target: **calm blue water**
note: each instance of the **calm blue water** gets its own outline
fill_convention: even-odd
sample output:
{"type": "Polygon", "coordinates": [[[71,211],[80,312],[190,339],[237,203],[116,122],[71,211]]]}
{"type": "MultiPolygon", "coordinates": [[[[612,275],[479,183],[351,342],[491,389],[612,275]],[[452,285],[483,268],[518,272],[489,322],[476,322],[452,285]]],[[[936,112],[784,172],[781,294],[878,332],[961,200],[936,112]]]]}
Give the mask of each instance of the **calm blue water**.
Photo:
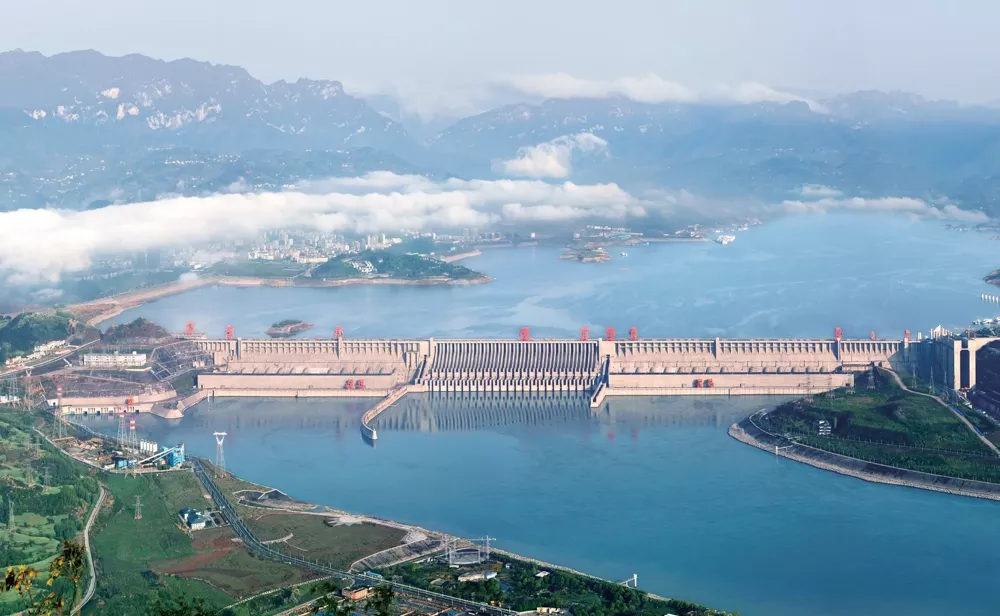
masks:
{"type": "MultiPolygon", "coordinates": [[[[227,463],[234,472],[312,502],[393,518],[467,536],[492,534],[503,548],[618,579],[638,572],[640,587],[756,616],[891,614],[996,614],[989,588],[1000,573],[1000,535],[995,531],[1000,504],[862,482],[780,459],[732,440],[725,433],[731,422],[777,400],[611,400],[610,413],[591,416],[583,402],[501,402],[409,399],[380,419],[380,441],[374,449],[360,441],[357,426],[365,401],[228,400],[199,406],[180,422],[142,417],[140,430],[162,442],[184,441],[191,452],[214,457],[213,430],[227,430],[227,463]]],[[[119,316],[116,323],[144,315],[177,330],[190,318],[203,330],[220,333],[231,322],[242,336],[257,336],[278,318],[301,318],[317,324],[317,336],[341,323],[349,336],[512,336],[525,324],[538,336],[573,336],[579,327],[636,326],[647,336],[830,336],[835,325],[860,338],[873,329],[889,337],[942,324],[954,328],[1000,310],[980,303],[981,277],[994,266],[999,245],[978,235],[945,232],[937,224],[873,216],[795,217],[741,234],[733,245],[653,245],[628,249],[629,258],[591,265],[561,262],[550,249],[498,251],[466,262],[496,278],[493,284],[465,288],[359,287],[340,289],[204,289],[164,299],[119,316]]]]}
{"type": "Polygon", "coordinates": [[[656,244],[627,248],[629,256],[601,264],[583,264],[558,260],[556,248],[497,249],[461,262],[495,278],[491,284],[462,287],[407,287],[363,286],[329,289],[269,289],[205,288],[166,298],[127,312],[108,322],[122,323],[143,315],[177,332],[191,319],[203,331],[222,338],[226,324],[234,324],[238,336],[259,337],[277,319],[299,318],[317,325],[310,335],[330,337],[336,325],[342,325],[348,337],[441,337],[478,336],[516,338],[519,327],[530,326],[535,337],[576,336],[580,326],[589,326],[594,335],[612,325],[623,333],[632,325],[648,337],[741,336],[830,336],[838,324],[850,336],[866,338],[871,330],[900,339],[904,329],[927,332],[937,324],[964,328],[972,318],[1000,315],[1000,306],[987,306],[979,300],[980,293],[991,290],[981,278],[997,265],[1000,244],[982,234],[947,232],[938,224],[898,217],[818,215],[789,218],[741,233],[733,244],[656,244]]]}

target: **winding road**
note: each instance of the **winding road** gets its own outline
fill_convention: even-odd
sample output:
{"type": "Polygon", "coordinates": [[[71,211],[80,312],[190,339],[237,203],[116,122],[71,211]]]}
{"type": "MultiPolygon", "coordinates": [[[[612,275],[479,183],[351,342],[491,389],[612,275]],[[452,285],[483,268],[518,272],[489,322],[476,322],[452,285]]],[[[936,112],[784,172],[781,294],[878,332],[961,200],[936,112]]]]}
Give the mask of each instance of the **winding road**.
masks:
{"type": "Polygon", "coordinates": [[[97,575],[93,560],[89,538],[91,528],[106,499],[107,493],[103,485],[99,485],[100,492],[97,502],[88,518],[83,532],[87,561],[91,574],[88,586],[79,604],[70,611],[71,616],[79,613],[83,608],[92,598],[95,592],[96,586],[97,575]]]}
{"type": "Polygon", "coordinates": [[[897,383],[903,390],[913,394],[930,398],[935,400],[954,414],[962,422],[988,447],[998,456],[1000,456],[1000,449],[977,430],[967,418],[960,412],[936,395],[929,394],[909,389],[900,377],[895,371],[883,368],[887,372],[892,375],[897,383]]]}

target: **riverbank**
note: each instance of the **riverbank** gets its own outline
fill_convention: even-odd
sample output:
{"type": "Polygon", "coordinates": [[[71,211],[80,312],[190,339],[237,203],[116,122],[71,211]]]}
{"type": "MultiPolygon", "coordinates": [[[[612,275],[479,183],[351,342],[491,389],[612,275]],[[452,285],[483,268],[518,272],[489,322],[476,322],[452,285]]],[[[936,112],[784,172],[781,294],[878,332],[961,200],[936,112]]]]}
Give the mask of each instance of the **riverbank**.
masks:
{"type": "Polygon", "coordinates": [[[478,249],[472,249],[474,250],[439,257],[439,260],[446,263],[452,263],[464,259],[479,256],[483,253],[478,249]]]}
{"type": "Polygon", "coordinates": [[[252,288],[257,287],[328,288],[361,285],[384,285],[417,286],[451,285],[460,286],[490,283],[493,278],[483,275],[476,278],[466,279],[435,278],[415,279],[380,278],[356,278],[324,280],[220,276],[207,276],[189,280],[177,281],[145,289],[125,293],[65,307],[65,311],[71,313],[90,326],[96,326],[125,312],[161,298],[212,285],[252,288]]]}
{"type": "Polygon", "coordinates": [[[752,416],[729,427],[728,434],[736,440],[774,454],[821,469],[871,482],[916,488],[956,495],[1000,501],[1000,485],[971,480],[965,480],[878,464],[814,448],[765,431],[756,424],[752,416]]]}

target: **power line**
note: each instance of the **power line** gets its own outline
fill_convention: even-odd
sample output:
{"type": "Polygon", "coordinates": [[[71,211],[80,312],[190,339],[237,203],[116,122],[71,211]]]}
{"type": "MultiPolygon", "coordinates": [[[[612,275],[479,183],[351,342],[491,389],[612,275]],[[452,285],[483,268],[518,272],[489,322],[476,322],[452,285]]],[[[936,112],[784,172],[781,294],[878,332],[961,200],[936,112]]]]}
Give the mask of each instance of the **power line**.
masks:
{"type": "Polygon", "coordinates": [[[217,448],[215,464],[216,470],[216,476],[225,476],[226,474],[223,442],[227,432],[214,432],[213,435],[215,437],[217,444],[217,448]]]}

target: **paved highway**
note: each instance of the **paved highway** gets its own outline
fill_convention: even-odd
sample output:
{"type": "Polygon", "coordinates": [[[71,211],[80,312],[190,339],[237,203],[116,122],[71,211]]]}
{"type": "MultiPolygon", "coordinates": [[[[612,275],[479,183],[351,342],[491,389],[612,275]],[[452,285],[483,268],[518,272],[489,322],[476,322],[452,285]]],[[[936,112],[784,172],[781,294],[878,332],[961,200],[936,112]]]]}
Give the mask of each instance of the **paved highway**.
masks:
{"type": "Polygon", "coordinates": [[[84,531],[84,544],[86,551],[87,562],[91,572],[89,583],[80,603],[71,611],[71,615],[78,614],[93,596],[96,588],[97,573],[94,564],[89,539],[90,530],[106,498],[107,493],[103,485],[99,485],[99,497],[96,504],[87,521],[84,531]]]}
{"type": "MultiPolygon", "coordinates": [[[[354,583],[361,581],[377,584],[383,581],[381,578],[364,574],[354,574],[337,570],[331,567],[291,555],[281,553],[260,542],[245,524],[222,491],[217,486],[204,468],[199,458],[191,458],[194,471],[219,508],[223,517],[237,535],[251,551],[261,555],[286,564],[314,571],[354,583]]],[[[447,604],[471,611],[492,616],[517,616],[516,612],[507,609],[469,601],[402,584],[392,583],[393,588],[397,591],[447,604]]]]}

